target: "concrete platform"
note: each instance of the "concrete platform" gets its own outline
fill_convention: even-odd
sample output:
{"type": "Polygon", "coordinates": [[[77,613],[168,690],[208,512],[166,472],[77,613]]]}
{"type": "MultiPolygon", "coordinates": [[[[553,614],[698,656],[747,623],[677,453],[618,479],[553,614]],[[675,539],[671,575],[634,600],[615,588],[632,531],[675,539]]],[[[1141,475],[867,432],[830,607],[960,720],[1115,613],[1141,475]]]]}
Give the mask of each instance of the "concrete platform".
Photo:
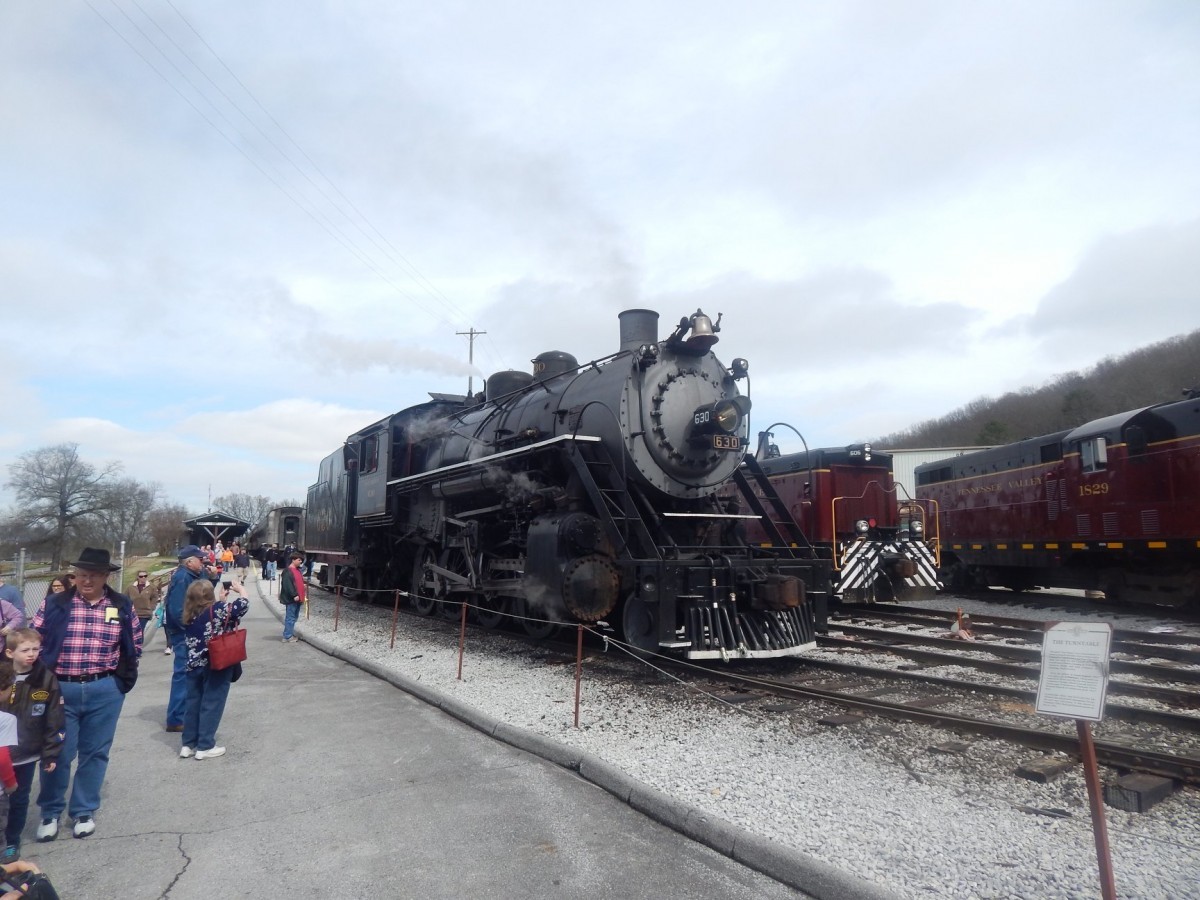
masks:
{"type": "Polygon", "coordinates": [[[157,635],[144,656],[139,684],[125,701],[94,836],[76,841],[65,824],[56,842],[36,844],[37,809],[31,807],[23,854],[48,872],[62,896],[74,900],[210,900],[211,896],[280,898],[318,896],[377,898],[791,898],[807,896],[667,828],[571,771],[488,736],[387,683],[304,643],[283,645],[279,625],[266,600],[254,598],[247,619],[249,655],[244,678],[233,687],[217,742],[229,748],[226,757],[202,761],[178,759],[179,736],[162,731],[172,661],[157,635]]]}

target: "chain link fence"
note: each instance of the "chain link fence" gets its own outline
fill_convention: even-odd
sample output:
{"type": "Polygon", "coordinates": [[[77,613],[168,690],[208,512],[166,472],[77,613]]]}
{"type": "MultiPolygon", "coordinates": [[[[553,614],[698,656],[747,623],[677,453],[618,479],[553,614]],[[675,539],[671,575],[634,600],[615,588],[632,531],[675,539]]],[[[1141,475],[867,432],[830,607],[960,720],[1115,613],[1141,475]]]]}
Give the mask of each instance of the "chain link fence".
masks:
{"type": "MultiPolygon", "coordinates": [[[[65,565],[58,571],[52,569],[49,560],[34,560],[25,548],[21,548],[13,557],[11,565],[0,565],[0,579],[7,585],[16,589],[21,595],[26,619],[31,621],[47,595],[50,584],[71,567],[65,565]]],[[[125,542],[122,541],[117,552],[112,555],[114,563],[123,567],[125,562],[125,542]]],[[[115,589],[120,587],[115,580],[111,583],[115,589]]]]}

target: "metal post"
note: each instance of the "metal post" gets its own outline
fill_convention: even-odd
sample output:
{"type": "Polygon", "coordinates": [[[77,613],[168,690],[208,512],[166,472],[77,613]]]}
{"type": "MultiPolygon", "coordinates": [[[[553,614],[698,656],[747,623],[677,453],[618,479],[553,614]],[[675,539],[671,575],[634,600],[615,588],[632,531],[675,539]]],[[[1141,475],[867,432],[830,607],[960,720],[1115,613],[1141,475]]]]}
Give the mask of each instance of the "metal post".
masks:
{"type": "Polygon", "coordinates": [[[118,563],[121,567],[120,583],[121,587],[119,593],[123,593],[127,574],[125,569],[126,541],[121,540],[119,547],[119,558],[118,563]]]}
{"type": "Polygon", "coordinates": [[[26,549],[22,547],[19,551],[15,558],[16,568],[14,575],[16,585],[21,592],[22,598],[22,605],[27,618],[31,617],[28,602],[25,598],[25,573],[26,549]]]}
{"type": "Polygon", "coordinates": [[[1115,900],[1116,896],[1114,876],[1107,834],[1101,787],[1098,772],[1096,756],[1089,721],[1077,718],[1076,723],[1080,743],[1091,812],[1103,900],[1115,900]]]}
{"type": "Polygon", "coordinates": [[[338,624],[340,616],[340,609],[342,593],[342,585],[337,585],[335,596],[335,609],[334,626],[333,630],[336,632],[338,629],[338,624]]]}
{"type": "Polygon", "coordinates": [[[577,656],[576,661],[575,686],[574,727],[579,729],[580,715],[581,681],[582,654],[583,642],[583,624],[577,625],[577,656]]]}
{"type": "Polygon", "coordinates": [[[395,593],[391,635],[390,649],[394,649],[397,626],[399,605],[402,592],[398,588],[395,593]]]}
{"type": "Polygon", "coordinates": [[[463,659],[465,644],[465,636],[467,620],[467,609],[468,605],[464,600],[461,604],[461,607],[458,668],[457,680],[462,680],[462,673],[463,659]]]}

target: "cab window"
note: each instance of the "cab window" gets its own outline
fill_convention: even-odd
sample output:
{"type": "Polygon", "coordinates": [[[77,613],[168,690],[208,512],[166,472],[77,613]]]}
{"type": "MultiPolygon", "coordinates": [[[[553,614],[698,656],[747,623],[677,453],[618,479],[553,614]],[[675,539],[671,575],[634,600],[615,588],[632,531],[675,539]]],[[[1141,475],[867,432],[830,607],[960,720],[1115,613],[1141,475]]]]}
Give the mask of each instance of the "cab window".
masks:
{"type": "Polygon", "coordinates": [[[1083,472],[1093,472],[1106,469],[1107,463],[1106,441],[1104,437],[1097,437],[1082,443],[1080,448],[1082,468],[1083,472]]]}
{"type": "Polygon", "coordinates": [[[374,435],[363,439],[361,446],[361,461],[360,474],[363,475],[373,472],[378,468],[379,440],[378,436],[374,435]]]}

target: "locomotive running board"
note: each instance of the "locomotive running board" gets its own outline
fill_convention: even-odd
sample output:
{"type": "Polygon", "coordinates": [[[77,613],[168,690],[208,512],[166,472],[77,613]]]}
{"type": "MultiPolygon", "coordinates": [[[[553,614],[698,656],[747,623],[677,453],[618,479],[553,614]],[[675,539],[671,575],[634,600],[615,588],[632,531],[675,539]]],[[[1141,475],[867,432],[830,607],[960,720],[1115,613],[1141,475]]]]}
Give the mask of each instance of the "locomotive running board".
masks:
{"type": "Polygon", "coordinates": [[[601,443],[601,437],[589,435],[564,434],[521,447],[442,467],[418,474],[389,480],[387,486],[401,486],[405,489],[416,487],[428,482],[441,480],[450,475],[488,467],[498,461],[515,459],[561,443],[601,443]]]}

